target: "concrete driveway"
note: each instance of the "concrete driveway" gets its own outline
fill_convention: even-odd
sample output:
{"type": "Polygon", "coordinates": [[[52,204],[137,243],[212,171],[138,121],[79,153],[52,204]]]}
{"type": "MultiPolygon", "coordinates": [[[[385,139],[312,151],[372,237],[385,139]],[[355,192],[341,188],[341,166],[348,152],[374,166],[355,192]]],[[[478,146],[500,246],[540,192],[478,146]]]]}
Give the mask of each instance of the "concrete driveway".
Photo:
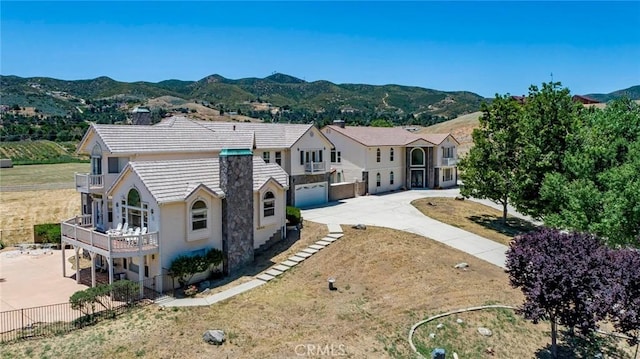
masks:
{"type": "Polygon", "coordinates": [[[451,197],[459,194],[459,189],[451,189],[447,190],[417,190],[403,191],[386,194],[365,196],[333,202],[320,208],[302,209],[302,215],[304,219],[319,223],[352,225],[357,224],[372,225],[400,230],[424,236],[443,243],[500,267],[505,268],[507,246],[495,242],[425,216],[409,203],[413,200],[428,197],[451,197]]]}

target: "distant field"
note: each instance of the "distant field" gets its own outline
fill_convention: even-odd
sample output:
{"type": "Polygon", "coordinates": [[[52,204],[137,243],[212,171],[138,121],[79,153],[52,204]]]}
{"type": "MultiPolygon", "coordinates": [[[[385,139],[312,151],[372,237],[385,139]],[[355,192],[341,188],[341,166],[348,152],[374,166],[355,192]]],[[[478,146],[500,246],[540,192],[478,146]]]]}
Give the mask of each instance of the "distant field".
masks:
{"type": "Polygon", "coordinates": [[[19,165],[12,168],[4,168],[0,169],[0,190],[4,187],[8,187],[21,186],[27,188],[43,185],[45,187],[53,184],[68,183],[70,188],[74,188],[74,181],[75,183],[74,173],[77,172],[85,173],[90,171],[90,165],[87,163],[63,163],[59,164],[35,165],[19,165]]]}
{"type": "Polygon", "coordinates": [[[40,140],[36,141],[0,142],[0,158],[11,158],[14,164],[34,164],[57,163],[63,163],[84,161],[88,160],[86,156],[78,156],[74,153],[77,143],[73,142],[69,142],[59,143],[46,140],[40,140]]]}

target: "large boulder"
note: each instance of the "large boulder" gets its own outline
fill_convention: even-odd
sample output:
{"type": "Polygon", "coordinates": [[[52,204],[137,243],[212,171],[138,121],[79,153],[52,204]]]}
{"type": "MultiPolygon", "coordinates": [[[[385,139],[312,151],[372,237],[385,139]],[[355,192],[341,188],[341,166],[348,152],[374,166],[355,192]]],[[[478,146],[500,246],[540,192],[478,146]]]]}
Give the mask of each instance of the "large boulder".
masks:
{"type": "Polygon", "coordinates": [[[224,331],[220,330],[207,330],[203,335],[203,340],[208,343],[214,345],[222,345],[225,340],[225,335],[224,331]]]}

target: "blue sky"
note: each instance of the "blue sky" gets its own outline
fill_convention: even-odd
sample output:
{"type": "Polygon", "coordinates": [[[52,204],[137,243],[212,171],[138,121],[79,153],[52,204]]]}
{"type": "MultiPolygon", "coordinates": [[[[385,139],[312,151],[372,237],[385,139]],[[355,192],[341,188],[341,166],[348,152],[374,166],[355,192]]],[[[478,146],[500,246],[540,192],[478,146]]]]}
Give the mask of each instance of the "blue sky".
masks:
{"type": "Polygon", "coordinates": [[[71,80],[107,76],[120,81],[159,81],[167,79],[196,80],[215,73],[228,78],[265,77],[274,72],[286,73],[309,81],[326,80],[337,83],[399,84],[445,90],[469,90],[490,98],[497,93],[525,94],[529,86],[554,79],[578,94],[613,91],[640,84],[640,2],[419,2],[308,2],[167,2],[31,2],[0,2],[1,25],[0,74],[26,77],[43,76],[71,80]]]}

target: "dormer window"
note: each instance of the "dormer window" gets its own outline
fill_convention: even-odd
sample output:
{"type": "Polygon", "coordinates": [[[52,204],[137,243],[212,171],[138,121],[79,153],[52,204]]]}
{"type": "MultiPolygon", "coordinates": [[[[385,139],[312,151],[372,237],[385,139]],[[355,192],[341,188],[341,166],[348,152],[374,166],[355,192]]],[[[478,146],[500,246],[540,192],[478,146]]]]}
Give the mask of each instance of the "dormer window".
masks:
{"type": "Polygon", "coordinates": [[[205,202],[201,200],[197,200],[199,201],[194,202],[191,208],[192,230],[194,231],[208,228],[207,227],[207,206],[205,202]]]}
{"type": "Polygon", "coordinates": [[[266,217],[270,217],[275,215],[275,195],[270,190],[263,195],[263,216],[266,217]]]}

